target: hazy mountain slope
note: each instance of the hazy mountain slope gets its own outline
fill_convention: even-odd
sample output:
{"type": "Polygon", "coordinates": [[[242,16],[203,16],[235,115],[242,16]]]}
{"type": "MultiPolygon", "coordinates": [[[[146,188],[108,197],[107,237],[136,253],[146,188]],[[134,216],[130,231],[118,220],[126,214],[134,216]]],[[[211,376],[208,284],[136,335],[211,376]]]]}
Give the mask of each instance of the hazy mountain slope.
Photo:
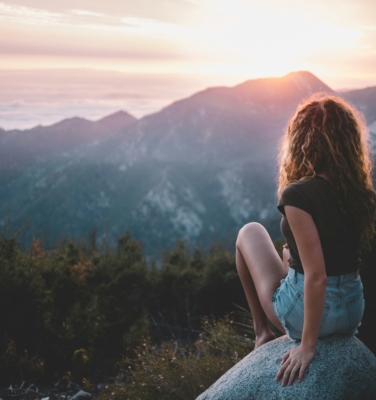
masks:
{"type": "Polygon", "coordinates": [[[280,137],[288,116],[294,112],[297,103],[314,92],[324,89],[331,92],[329,88],[311,74],[307,72],[289,74],[282,78],[271,78],[253,80],[245,82],[232,88],[212,88],[196,94],[188,98],[174,103],[160,112],[142,119],[133,129],[137,130],[138,140],[144,150],[157,159],[193,162],[217,161],[217,155],[233,157],[248,157],[250,152],[275,152],[274,146],[276,140],[280,137]]]}
{"type": "Polygon", "coordinates": [[[354,90],[347,92],[343,93],[342,96],[351,103],[359,110],[364,114],[370,133],[373,145],[373,154],[376,158],[376,87],[369,87],[364,89],[354,90]]]}
{"type": "Polygon", "coordinates": [[[38,126],[31,129],[22,131],[18,130],[6,131],[0,131],[0,182],[4,182],[13,178],[24,171],[25,168],[38,162],[54,159],[70,151],[82,146],[105,140],[135,122],[136,118],[125,112],[120,111],[97,121],[89,121],[83,118],[74,117],[49,126],[38,126]]]}
{"type": "Polygon", "coordinates": [[[376,87],[368,87],[368,88],[350,91],[343,94],[343,97],[348,100],[353,104],[361,111],[363,112],[367,120],[367,122],[372,132],[376,133],[376,87]]]}
{"type": "Polygon", "coordinates": [[[300,101],[318,91],[332,93],[331,89],[309,72],[302,71],[289,74],[283,77],[251,80],[231,88],[225,87],[210,88],[174,103],[159,112],[144,117],[105,140],[88,144],[48,162],[31,165],[20,177],[0,186],[0,214],[4,224],[7,207],[11,209],[13,221],[19,225],[32,215],[33,223],[25,238],[26,242],[41,231],[48,232],[45,243],[51,246],[53,239],[62,233],[79,237],[87,234],[99,224],[99,240],[104,236],[104,220],[108,219],[112,242],[128,228],[136,238],[143,241],[148,255],[172,245],[177,237],[206,244],[219,239],[235,243],[237,231],[246,221],[260,221],[268,227],[273,236],[280,236],[279,227],[280,215],[276,208],[276,159],[278,142],[288,121],[300,101]]]}
{"type": "Polygon", "coordinates": [[[350,102],[361,111],[363,112],[367,122],[370,131],[370,135],[373,143],[373,154],[376,158],[376,87],[368,87],[368,88],[356,90],[353,90],[349,92],[343,93],[343,97],[350,102]]]}

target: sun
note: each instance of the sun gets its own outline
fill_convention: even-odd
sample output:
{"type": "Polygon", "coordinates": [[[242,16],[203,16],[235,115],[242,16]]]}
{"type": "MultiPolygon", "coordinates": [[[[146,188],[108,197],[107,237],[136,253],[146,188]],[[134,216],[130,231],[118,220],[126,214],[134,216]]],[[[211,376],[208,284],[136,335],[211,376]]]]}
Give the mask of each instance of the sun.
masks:
{"type": "Polygon", "coordinates": [[[213,19],[205,19],[205,26],[195,35],[200,37],[201,43],[206,43],[215,60],[204,68],[216,73],[235,74],[246,74],[254,76],[281,76],[290,71],[302,69],[311,69],[312,61],[317,62],[317,57],[324,57],[332,54],[334,49],[339,52],[352,47],[361,34],[359,30],[349,28],[321,18],[308,10],[279,8],[275,6],[271,9],[254,6],[238,0],[218,0],[216,4],[219,10],[213,19]]]}

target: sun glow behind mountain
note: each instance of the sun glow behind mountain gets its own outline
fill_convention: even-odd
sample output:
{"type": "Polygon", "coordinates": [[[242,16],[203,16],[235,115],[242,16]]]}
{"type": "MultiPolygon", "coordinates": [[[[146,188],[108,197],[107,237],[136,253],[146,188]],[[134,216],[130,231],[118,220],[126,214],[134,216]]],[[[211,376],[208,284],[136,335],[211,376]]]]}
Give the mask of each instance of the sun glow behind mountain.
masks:
{"type": "Polygon", "coordinates": [[[314,70],[318,68],[318,64],[313,62],[314,57],[321,57],[321,63],[326,64],[324,55],[328,56],[331,52],[338,53],[355,49],[362,34],[361,30],[345,26],[323,17],[321,13],[313,12],[312,8],[292,7],[286,7],[286,3],[280,2],[268,7],[264,4],[257,5],[238,1],[219,0],[216,4],[216,19],[212,17],[202,24],[202,29],[191,32],[191,36],[209,46],[212,52],[220,59],[197,68],[197,72],[214,73],[238,76],[279,76],[293,70],[305,69],[314,70]]]}
{"type": "Polygon", "coordinates": [[[304,69],[315,70],[318,66],[313,57],[320,56],[320,65],[325,65],[332,54],[356,49],[363,34],[359,26],[350,25],[345,22],[349,9],[343,6],[336,10],[337,18],[333,14],[334,9],[328,6],[326,12],[320,11],[320,1],[313,7],[302,2],[282,1],[265,2],[234,0],[195,0],[165,1],[162,7],[162,15],[155,15],[154,7],[144,0],[144,8],[137,6],[131,1],[123,1],[124,7],[118,10],[114,1],[104,2],[98,1],[87,9],[69,8],[69,1],[64,9],[45,3],[45,8],[35,7],[43,2],[33,0],[22,6],[0,2],[0,13],[2,37],[1,43],[2,53],[8,55],[0,60],[0,68],[51,68],[77,67],[113,70],[125,72],[162,73],[210,73],[232,75],[239,79],[239,73],[245,78],[260,76],[281,75],[291,70],[304,69]]]}
{"type": "MultiPolygon", "coordinates": [[[[80,108],[80,104],[94,101],[97,112],[93,114],[82,111],[82,116],[92,117],[106,114],[111,110],[124,108],[138,116],[157,109],[176,99],[212,85],[233,85],[247,79],[271,76],[281,76],[291,71],[310,70],[333,88],[352,88],[376,85],[376,64],[376,26],[372,17],[376,14],[376,3],[371,0],[351,1],[251,0],[166,0],[159,2],[148,0],[98,0],[92,3],[85,0],[67,0],[63,2],[53,2],[46,0],[0,0],[0,82],[7,82],[0,95],[0,126],[14,126],[6,121],[8,110],[20,110],[21,121],[23,109],[32,105],[35,111],[47,107],[80,108]],[[113,75],[100,87],[98,75],[113,75]],[[123,73],[121,80],[127,84],[116,84],[116,73],[123,73]],[[82,85],[77,77],[82,75],[86,77],[82,85]],[[81,72],[89,69],[97,72],[88,74],[81,72]],[[47,86],[51,78],[55,79],[52,86],[47,86]],[[102,102],[106,107],[97,106],[102,102]]],[[[64,117],[59,110],[55,120],[64,117]]],[[[53,121],[40,118],[41,123],[53,121]]]]}

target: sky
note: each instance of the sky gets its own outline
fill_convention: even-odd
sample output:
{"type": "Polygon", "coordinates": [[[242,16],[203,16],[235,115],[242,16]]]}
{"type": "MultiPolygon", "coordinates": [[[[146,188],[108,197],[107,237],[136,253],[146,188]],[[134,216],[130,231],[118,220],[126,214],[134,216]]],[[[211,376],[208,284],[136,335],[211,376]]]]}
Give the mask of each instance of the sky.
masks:
{"type": "Polygon", "coordinates": [[[235,85],[248,79],[282,75],[295,70],[309,70],[335,90],[359,88],[376,85],[376,1],[312,0],[119,0],[0,0],[0,123],[4,129],[26,128],[39,124],[49,124],[67,117],[80,116],[94,120],[121,108],[138,117],[157,111],[177,99],[188,96],[209,86],[235,85]]]}

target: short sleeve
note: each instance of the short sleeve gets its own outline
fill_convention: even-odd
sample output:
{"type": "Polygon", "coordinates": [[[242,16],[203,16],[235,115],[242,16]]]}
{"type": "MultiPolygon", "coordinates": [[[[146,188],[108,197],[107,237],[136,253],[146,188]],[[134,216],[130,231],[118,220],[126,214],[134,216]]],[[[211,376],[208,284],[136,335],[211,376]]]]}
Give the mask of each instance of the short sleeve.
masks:
{"type": "Polygon", "coordinates": [[[287,205],[293,206],[303,210],[313,216],[314,212],[313,206],[308,194],[304,190],[304,189],[300,184],[292,183],[285,187],[281,194],[277,207],[280,212],[286,217],[284,206],[287,205]]]}

